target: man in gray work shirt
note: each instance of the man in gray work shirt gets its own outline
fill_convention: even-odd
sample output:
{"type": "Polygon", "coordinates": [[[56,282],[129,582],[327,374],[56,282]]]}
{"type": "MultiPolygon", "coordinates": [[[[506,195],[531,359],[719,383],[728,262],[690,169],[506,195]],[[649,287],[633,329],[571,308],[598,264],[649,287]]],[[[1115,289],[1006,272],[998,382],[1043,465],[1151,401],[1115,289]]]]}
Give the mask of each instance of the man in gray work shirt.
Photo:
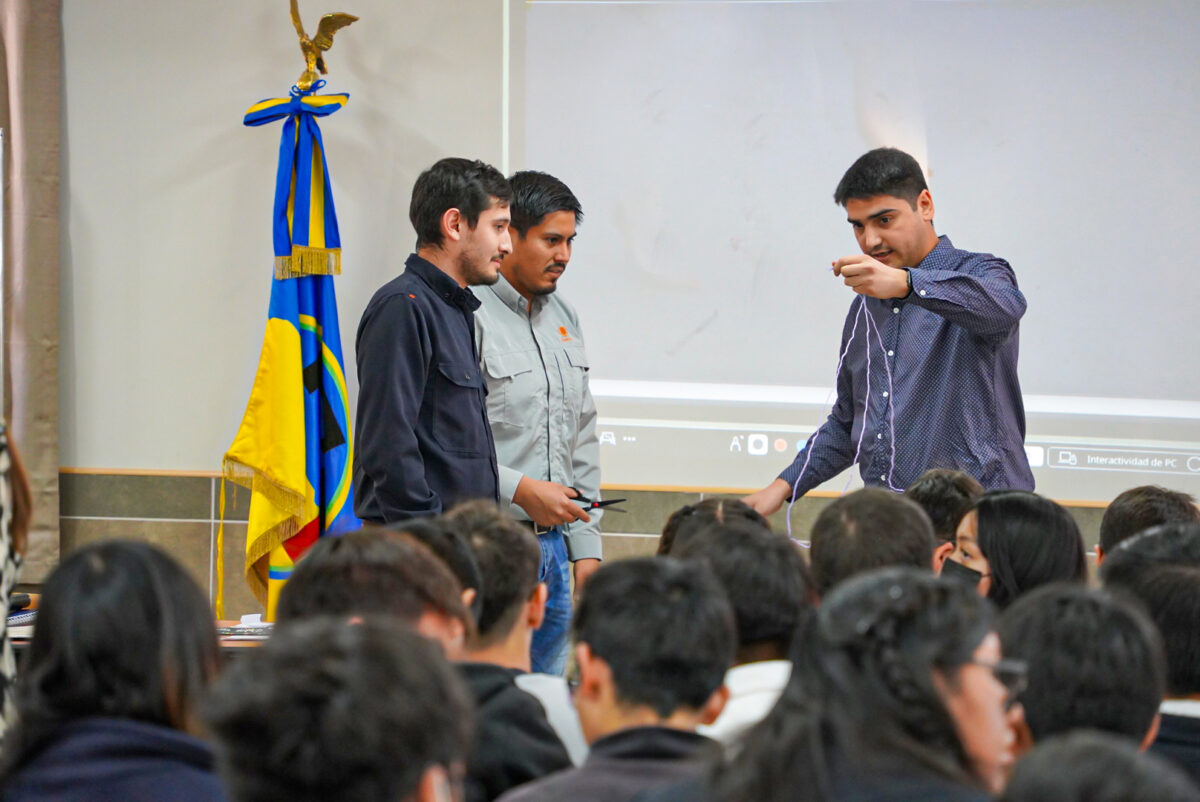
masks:
{"type": "Polygon", "coordinates": [[[534,635],[531,658],[533,672],[563,674],[566,663],[571,606],[567,561],[573,562],[577,591],[600,563],[599,510],[588,514],[573,498],[599,499],[600,478],[595,406],[588,386],[588,363],[575,309],[553,292],[569,260],[577,224],[583,219],[580,204],[567,185],[545,173],[522,171],[512,176],[511,225],[513,251],[501,262],[499,282],[476,292],[482,304],[476,313],[476,339],[488,388],[487,409],[497,453],[501,502],[537,533],[542,556],[539,578],[550,589],[544,622],[534,635]]]}

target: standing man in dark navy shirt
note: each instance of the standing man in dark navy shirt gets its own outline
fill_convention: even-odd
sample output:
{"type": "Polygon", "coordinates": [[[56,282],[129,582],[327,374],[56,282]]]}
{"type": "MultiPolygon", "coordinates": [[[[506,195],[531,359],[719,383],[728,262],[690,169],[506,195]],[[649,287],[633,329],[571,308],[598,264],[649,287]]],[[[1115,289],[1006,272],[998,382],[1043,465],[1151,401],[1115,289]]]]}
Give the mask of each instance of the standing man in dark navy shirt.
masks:
{"type": "Polygon", "coordinates": [[[933,229],[934,204],[919,163],[910,155],[892,148],[878,148],[859,158],[845,173],[834,194],[835,203],[843,206],[862,252],[833,261],[833,273],[858,295],[851,304],[841,341],[836,401],[829,416],[792,462],[770,485],[743,499],[764,514],[774,513],[788,498],[798,497],[857,462],[864,482],[901,492],[928,468],[961,469],[977,479],[985,489],[1033,489],[1034,481],[1024,449],[1025,416],[1017,372],[1019,322],[1027,306],[1009,263],[993,255],[960,250],[933,229]]]}
{"type": "Polygon", "coordinates": [[[355,512],[362,520],[383,523],[437,514],[463,500],[478,498],[498,501],[498,468],[485,403],[486,390],[474,337],[474,313],[480,303],[467,287],[497,283],[501,259],[512,250],[509,232],[511,188],[501,172],[479,161],[446,157],[421,174],[414,185],[409,217],[417,233],[417,252],[409,256],[404,273],[379,289],[367,306],[357,331],[356,358],[360,386],[354,460],[355,512]]]}

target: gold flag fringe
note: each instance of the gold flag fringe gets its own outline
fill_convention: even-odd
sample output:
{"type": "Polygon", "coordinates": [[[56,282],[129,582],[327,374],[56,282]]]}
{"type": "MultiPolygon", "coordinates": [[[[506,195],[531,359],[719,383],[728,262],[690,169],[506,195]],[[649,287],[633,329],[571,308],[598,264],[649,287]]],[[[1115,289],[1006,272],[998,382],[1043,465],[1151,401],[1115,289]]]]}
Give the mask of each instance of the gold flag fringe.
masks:
{"type": "Polygon", "coordinates": [[[225,615],[224,596],[224,526],[226,506],[226,497],[225,493],[226,479],[222,476],[220,486],[219,511],[219,522],[218,526],[215,558],[216,566],[216,593],[214,609],[216,620],[223,620],[225,615]]]}
{"type": "MultiPolygon", "coordinates": [[[[288,518],[251,542],[251,533],[247,531],[246,567],[245,576],[248,584],[255,595],[266,608],[267,600],[267,578],[264,571],[261,575],[254,567],[275,548],[297,534],[302,528],[301,520],[305,511],[305,497],[277,483],[262,471],[226,456],[223,465],[223,480],[231,481],[265,497],[270,503],[287,514],[288,518]]],[[[225,512],[221,509],[221,521],[223,526],[225,512]]]]}
{"type": "Polygon", "coordinates": [[[341,275],[341,248],[330,249],[293,245],[291,256],[275,256],[274,277],[278,279],[296,278],[309,275],[341,275]]]}

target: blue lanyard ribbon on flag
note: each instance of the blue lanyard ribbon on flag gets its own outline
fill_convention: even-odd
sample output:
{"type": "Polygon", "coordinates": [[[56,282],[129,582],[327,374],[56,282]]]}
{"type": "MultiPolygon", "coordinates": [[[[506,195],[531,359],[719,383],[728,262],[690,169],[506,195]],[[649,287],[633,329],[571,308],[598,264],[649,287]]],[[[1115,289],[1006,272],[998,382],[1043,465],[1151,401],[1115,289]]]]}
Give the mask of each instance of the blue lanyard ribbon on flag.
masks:
{"type": "Polygon", "coordinates": [[[288,98],[265,99],[255,104],[247,111],[243,121],[246,126],[259,126],[285,118],[280,145],[273,217],[273,239],[275,258],[275,277],[281,279],[302,276],[340,273],[340,239],[322,138],[316,119],[336,112],[348,102],[349,94],[315,95],[326,83],[319,80],[311,89],[303,91],[293,87],[288,98]]]}

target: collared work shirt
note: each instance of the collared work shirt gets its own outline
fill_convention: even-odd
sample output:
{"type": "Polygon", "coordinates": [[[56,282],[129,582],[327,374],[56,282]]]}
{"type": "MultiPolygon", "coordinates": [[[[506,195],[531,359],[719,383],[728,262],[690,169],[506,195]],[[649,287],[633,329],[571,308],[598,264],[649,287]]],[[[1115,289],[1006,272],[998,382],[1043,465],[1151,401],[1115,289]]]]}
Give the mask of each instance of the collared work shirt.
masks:
{"type": "MultiPolygon", "coordinates": [[[[573,486],[585,497],[598,500],[600,488],[599,452],[596,431],[596,409],[588,386],[588,364],[576,311],[556,293],[534,297],[532,316],[525,300],[502,275],[497,284],[479,289],[481,305],[476,317],[476,338],[488,387],[487,408],[499,464],[500,497],[515,517],[528,520],[529,515],[511,501],[522,476],[573,486]]],[[[601,557],[600,510],[590,511],[591,523],[576,522],[563,528],[571,560],[601,557]]]]}
{"type": "Polygon", "coordinates": [[[863,482],[902,491],[929,468],[958,468],[972,475],[987,489],[1033,489],[1034,481],[1024,449],[1025,416],[1017,372],[1019,322],[1027,306],[1009,263],[992,255],[957,250],[945,236],[911,272],[912,292],[905,299],[877,299],[858,295],[851,304],[841,340],[842,363],[837,376],[837,398],[830,415],[780,477],[795,487],[797,497],[853,464],[857,453],[863,482]]]}
{"type": "Polygon", "coordinates": [[[378,290],[363,312],[356,339],[356,358],[360,387],[357,411],[354,461],[355,513],[365,521],[388,522],[438,514],[461,501],[478,498],[498,500],[498,474],[492,437],[486,414],[485,389],[474,341],[474,312],[480,301],[433,264],[414,254],[407,259],[405,272],[378,290]]]}

